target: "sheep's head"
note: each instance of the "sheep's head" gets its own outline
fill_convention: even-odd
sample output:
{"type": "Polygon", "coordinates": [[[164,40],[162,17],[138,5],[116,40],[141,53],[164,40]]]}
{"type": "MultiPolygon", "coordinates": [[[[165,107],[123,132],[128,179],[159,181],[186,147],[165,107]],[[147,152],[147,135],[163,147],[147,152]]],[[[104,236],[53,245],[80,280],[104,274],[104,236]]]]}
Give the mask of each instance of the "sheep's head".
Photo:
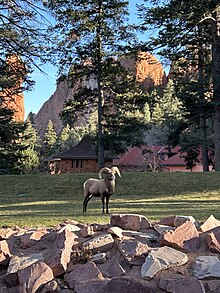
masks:
{"type": "Polygon", "coordinates": [[[113,166],[111,169],[107,167],[102,168],[99,172],[99,178],[102,179],[104,174],[105,175],[107,176],[105,177],[109,179],[107,180],[114,180],[115,178],[115,173],[116,173],[121,177],[119,169],[117,167],[113,166]]]}

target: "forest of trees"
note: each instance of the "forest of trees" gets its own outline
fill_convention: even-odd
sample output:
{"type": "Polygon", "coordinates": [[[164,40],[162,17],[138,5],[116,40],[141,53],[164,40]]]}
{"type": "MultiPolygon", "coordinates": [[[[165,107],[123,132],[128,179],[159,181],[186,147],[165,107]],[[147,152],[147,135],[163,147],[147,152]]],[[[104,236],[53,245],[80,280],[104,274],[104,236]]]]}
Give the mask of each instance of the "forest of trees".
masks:
{"type": "Polygon", "coordinates": [[[204,172],[209,170],[209,165],[213,165],[215,171],[220,171],[220,4],[213,0],[196,0],[189,4],[188,0],[148,0],[139,1],[137,6],[138,24],[131,24],[129,18],[128,1],[116,0],[88,0],[61,0],[53,1],[11,0],[0,3],[0,103],[0,173],[26,173],[37,172],[44,169],[43,162],[45,158],[66,150],[74,145],[85,135],[90,135],[97,144],[99,167],[104,165],[105,155],[119,155],[129,147],[145,143],[151,145],[161,144],[172,146],[180,145],[185,155],[187,165],[190,169],[201,155],[204,172]],[[23,87],[19,91],[32,90],[31,71],[50,61],[59,68],[59,80],[68,79],[70,85],[80,80],[95,78],[98,85],[94,88],[82,87],[74,98],[65,102],[60,116],[63,122],[63,130],[58,135],[54,130],[53,123],[49,121],[44,137],[39,138],[34,127],[34,122],[30,119],[23,123],[13,122],[13,110],[7,108],[6,103],[10,97],[4,96],[5,89],[15,89],[16,79],[23,78],[23,87]],[[170,70],[167,85],[153,88],[144,91],[134,76],[120,64],[120,58],[127,57],[137,59],[141,50],[159,55],[163,64],[169,64],[170,70]],[[12,76],[10,68],[5,61],[10,53],[20,57],[25,66],[18,75],[12,76]],[[79,116],[84,115],[86,123],[79,127],[74,126],[79,116]],[[143,40],[137,39],[140,32],[143,40]]]}

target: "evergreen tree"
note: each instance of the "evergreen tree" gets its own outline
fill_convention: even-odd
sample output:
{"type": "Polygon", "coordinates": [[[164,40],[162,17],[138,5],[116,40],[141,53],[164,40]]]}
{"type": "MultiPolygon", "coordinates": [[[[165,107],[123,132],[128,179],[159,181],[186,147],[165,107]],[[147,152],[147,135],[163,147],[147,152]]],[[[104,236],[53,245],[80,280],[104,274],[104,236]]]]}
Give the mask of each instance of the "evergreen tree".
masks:
{"type": "MultiPolygon", "coordinates": [[[[116,0],[118,1],[110,1],[97,0],[87,1],[79,0],[75,1],[71,0],[65,1],[59,0],[57,1],[49,1],[48,6],[54,15],[57,21],[55,28],[55,33],[59,41],[57,49],[61,58],[61,68],[65,65],[68,69],[71,67],[68,77],[71,83],[74,84],[81,78],[81,82],[88,85],[82,87],[78,94],[73,97],[75,102],[67,102],[64,108],[68,108],[67,114],[72,113],[77,119],[77,115],[82,115],[82,109],[87,113],[95,109],[98,113],[97,134],[98,132],[98,162],[100,167],[104,167],[105,148],[108,144],[106,136],[106,126],[110,127],[105,118],[110,115],[107,111],[109,102],[116,106],[117,110],[118,125],[121,126],[124,122],[135,123],[135,117],[127,119],[119,117],[119,112],[124,112],[119,110],[119,106],[121,106],[122,96],[124,93],[124,101],[127,105],[127,111],[129,111],[129,105],[134,103],[132,99],[128,96],[128,92],[135,93],[134,88],[130,91],[128,74],[119,62],[119,58],[130,51],[130,45],[134,46],[136,41],[131,29],[132,27],[127,25],[128,15],[128,1],[116,0]],[[95,86],[91,86],[91,80],[95,81],[95,86]]],[[[127,124],[125,130],[130,130],[133,128],[127,124]]]]}
{"type": "Polygon", "coordinates": [[[52,155],[56,152],[57,148],[57,135],[54,128],[53,122],[50,120],[49,119],[48,124],[46,130],[44,134],[43,145],[43,152],[45,157],[51,156],[52,155]]]}
{"type": "Polygon", "coordinates": [[[158,35],[150,42],[154,46],[161,46],[160,54],[174,62],[182,62],[181,70],[177,73],[182,76],[183,82],[187,71],[189,76],[191,75],[190,87],[184,89],[183,84],[180,86],[183,95],[190,114],[188,118],[195,121],[197,117],[192,113],[197,111],[198,124],[201,128],[203,140],[201,147],[203,152],[204,169],[207,169],[207,142],[206,125],[210,115],[210,101],[207,101],[207,96],[205,93],[209,87],[209,98],[212,94],[208,74],[210,74],[210,61],[208,60],[211,52],[212,56],[212,83],[213,87],[214,123],[215,164],[216,171],[220,170],[220,125],[219,121],[220,111],[219,105],[220,97],[219,75],[220,38],[218,29],[220,25],[220,6],[218,1],[195,1],[189,6],[189,1],[185,0],[178,1],[174,0],[170,0],[165,3],[158,1],[147,1],[154,5],[142,6],[140,11],[145,22],[145,27],[158,28],[158,35]]]}
{"type": "Polygon", "coordinates": [[[39,144],[39,138],[37,137],[37,133],[31,122],[27,122],[27,127],[23,133],[23,137],[21,139],[21,143],[24,147],[24,150],[21,151],[21,155],[18,161],[17,165],[17,169],[19,169],[20,173],[26,174],[34,172],[36,172],[40,164],[39,151],[39,147],[38,142],[39,144]]]}

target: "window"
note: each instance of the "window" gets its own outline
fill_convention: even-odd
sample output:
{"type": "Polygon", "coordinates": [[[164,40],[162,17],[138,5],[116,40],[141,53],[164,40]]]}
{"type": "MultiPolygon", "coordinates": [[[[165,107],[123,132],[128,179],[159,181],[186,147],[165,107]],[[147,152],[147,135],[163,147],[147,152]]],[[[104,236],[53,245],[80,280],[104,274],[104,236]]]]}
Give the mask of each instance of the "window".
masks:
{"type": "Polygon", "coordinates": [[[72,160],[72,168],[78,168],[76,169],[81,168],[82,168],[83,164],[83,160],[72,160]]]}

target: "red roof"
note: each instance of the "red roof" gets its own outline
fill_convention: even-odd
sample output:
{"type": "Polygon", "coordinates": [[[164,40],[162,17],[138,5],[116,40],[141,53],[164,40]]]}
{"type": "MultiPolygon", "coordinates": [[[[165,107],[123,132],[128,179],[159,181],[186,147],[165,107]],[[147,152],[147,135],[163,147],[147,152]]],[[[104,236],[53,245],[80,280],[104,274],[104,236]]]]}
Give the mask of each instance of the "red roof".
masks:
{"type": "Polygon", "coordinates": [[[166,160],[165,160],[161,162],[160,161],[160,165],[167,166],[185,166],[186,164],[185,159],[184,161],[184,157],[182,157],[180,153],[176,153],[178,154],[174,155],[166,160]]]}
{"type": "Polygon", "coordinates": [[[118,159],[114,161],[114,164],[124,166],[126,165],[129,166],[141,165],[145,163],[151,163],[153,164],[155,160],[160,160],[161,162],[161,157],[159,157],[163,154],[169,154],[171,153],[176,154],[180,149],[180,147],[177,147],[169,149],[168,146],[151,146],[143,145],[139,147],[133,147],[126,152],[118,159]]]}

